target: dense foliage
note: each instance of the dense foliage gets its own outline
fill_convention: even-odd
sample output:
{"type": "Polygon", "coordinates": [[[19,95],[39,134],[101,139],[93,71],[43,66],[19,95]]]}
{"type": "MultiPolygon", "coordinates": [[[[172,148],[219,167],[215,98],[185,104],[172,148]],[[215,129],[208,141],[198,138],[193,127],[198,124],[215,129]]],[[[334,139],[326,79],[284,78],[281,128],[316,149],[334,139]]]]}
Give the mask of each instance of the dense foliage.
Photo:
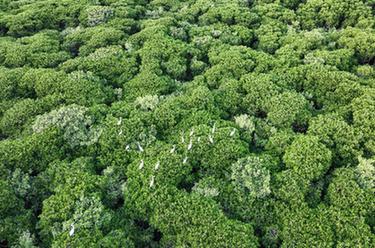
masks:
{"type": "Polygon", "coordinates": [[[375,0],[42,0],[0,0],[0,247],[289,247],[375,247],[375,0]]]}

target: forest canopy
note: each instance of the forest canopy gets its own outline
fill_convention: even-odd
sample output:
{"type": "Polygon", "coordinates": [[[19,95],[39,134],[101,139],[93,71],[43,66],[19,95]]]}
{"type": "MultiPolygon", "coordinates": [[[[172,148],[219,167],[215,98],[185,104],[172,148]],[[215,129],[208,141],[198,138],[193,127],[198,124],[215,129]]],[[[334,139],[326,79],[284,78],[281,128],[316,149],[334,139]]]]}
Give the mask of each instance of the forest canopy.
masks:
{"type": "Polygon", "coordinates": [[[375,247],[375,0],[0,0],[0,247],[30,248],[35,247],[201,247],[205,248],[238,247],[302,248],[306,247],[375,247]]]}

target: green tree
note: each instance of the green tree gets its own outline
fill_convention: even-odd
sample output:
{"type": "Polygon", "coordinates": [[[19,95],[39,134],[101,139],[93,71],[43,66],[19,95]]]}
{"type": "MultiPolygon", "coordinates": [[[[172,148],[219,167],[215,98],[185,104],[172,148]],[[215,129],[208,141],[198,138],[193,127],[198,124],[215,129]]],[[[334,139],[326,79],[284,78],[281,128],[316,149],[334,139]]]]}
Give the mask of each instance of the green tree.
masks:
{"type": "Polygon", "coordinates": [[[232,171],[231,178],[235,184],[249,192],[250,195],[254,197],[265,197],[271,193],[270,186],[270,174],[267,163],[270,163],[269,158],[266,157],[264,158],[253,155],[245,158],[239,159],[236,163],[232,165],[232,171]]]}
{"type": "Polygon", "coordinates": [[[331,165],[331,161],[332,153],[325,145],[320,142],[318,137],[314,136],[306,135],[301,135],[294,140],[292,144],[288,147],[283,158],[283,160],[287,168],[289,168],[294,171],[302,177],[308,180],[315,180],[320,178],[327,172],[331,165]]]}
{"type": "Polygon", "coordinates": [[[54,126],[62,130],[64,134],[64,138],[72,148],[79,145],[90,145],[96,142],[101,134],[101,130],[96,127],[91,127],[93,126],[93,122],[91,117],[87,115],[88,109],[84,107],[73,104],[74,105],[69,105],[37,117],[32,127],[34,132],[37,133],[43,132],[44,130],[54,126]]]}

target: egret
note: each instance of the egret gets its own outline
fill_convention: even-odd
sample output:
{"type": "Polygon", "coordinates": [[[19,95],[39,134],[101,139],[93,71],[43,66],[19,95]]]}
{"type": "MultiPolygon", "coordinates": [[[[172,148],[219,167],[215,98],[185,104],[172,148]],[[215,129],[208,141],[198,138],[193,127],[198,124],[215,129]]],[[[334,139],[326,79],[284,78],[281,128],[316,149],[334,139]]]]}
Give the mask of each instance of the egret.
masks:
{"type": "Polygon", "coordinates": [[[140,152],[143,152],[144,150],[142,146],[141,146],[139,142],[137,142],[137,145],[140,152]]]}
{"type": "Polygon", "coordinates": [[[158,170],[160,166],[160,162],[159,159],[155,165],[154,169],[157,170],[158,170]]]}
{"type": "Polygon", "coordinates": [[[194,129],[192,129],[190,133],[190,137],[192,137],[194,133],[194,129]]]}
{"type": "Polygon", "coordinates": [[[216,130],[216,124],[215,122],[212,128],[212,134],[214,134],[216,130]]]}
{"type": "Polygon", "coordinates": [[[71,229],[69,233],[70,236],[73,236],[75,231],[74,226],[74,224],[69,225],[71,226],[71,229]]]}
{"type": "Polygon", "coordinates": [[[174,153],[176,149],[176,145],[173,145],[172,150],[171,148],[170,153],[174,153]]]}
{"type": "Polygon", "coordinates": [[[125,150],[128,151],[130,150],[130,145],[126,145],[125,150]]]}
{"type": "Polygon", "coordinates": [[[191,150],[192,146],[192,139],[190,139],[190,141],[188,145],[187,150],[191,150]]]}
{"type": "Polygon", "coordinates": [[[117,125],[121,125],[122,121],[122,117],[120,117],[117,123],[117,125]]]}
{"type": "Polygon", "coordinates": [[[123,131],[122,129],[121,129],[118,135],[122,135],[123,131]]]}
{"type": "Polygon", "coordinates": [[[152,176],[150,182],[150,188],[154,186],[154,176],[152,176]]]}
{"type": "Polygon", "coordinates": [[[214,142],[213,138],[210,134],[209,136],[209,141],[212,145],[214,142]]]}
{"type": "Polygon", "coordinates": [[[235,134],[236,130],[237,129],[233,129],[230,134],[231,137],[235,134]]]}
{"type": "Polygon", "coordinates": [[[144,164],[144,160],[142,159],[140,162],[139,169],[141,170],[143,168],[144,164]]]}
{"type": "Polygon", "coordinates": [[[183,160],[183,164],[186,164],[188,159],[187,155],[183,160]]]}

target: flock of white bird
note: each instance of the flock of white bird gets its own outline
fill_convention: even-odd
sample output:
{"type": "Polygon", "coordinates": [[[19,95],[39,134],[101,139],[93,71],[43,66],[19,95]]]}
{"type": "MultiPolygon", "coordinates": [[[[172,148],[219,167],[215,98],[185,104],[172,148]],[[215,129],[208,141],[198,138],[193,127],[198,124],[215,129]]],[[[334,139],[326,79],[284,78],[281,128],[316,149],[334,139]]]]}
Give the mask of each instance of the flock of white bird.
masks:
{"type": "MultiPolygon", "coordinates": [[[[194,138],[193,137],[194,133],[194,129],[193,128],[190,132],[189,137],[189,142],[186,147],[187,151],[188,151],[192,150],[193,146],[193,142],[194,138]]],[[[214,124],[209,135],[208,134],[208,139],[209,143],[214,144],[214,135],[216,131],[216,125],[214,124]]],[[[153,174],[150,179],[149,187],[152,188],[155,184],[155,177],[153,174]]],[[[159,169],[160,165],[160,161],[158,159],[154,167],[155,172],[159,169]]],[[[139,165],[139,170],[143,169],[145,163],[143,159],[141,159],[139,165]]],[[[137,142],[137,147],[139,152],[144,152],[143,148],[139,142],[137,142]]],[[[176,145],[173,145],[171,149],[170,148],[170,153],[172,154],[176,152],[176,145]]],[[[181,136],[181,143],[185,144],[186,141],[183,133],[181,136]]],[[[182,164],[186,164],[188,160],[188,156],[185,156],[182,161],[182,164]]],[[[229,135],[231,137],[235,134],[236,130],[237,129],[233,128],[229,135]]],[[[126,145],[126,151],[130,151],[130,145],[126,145]]],[[[199,143],[201,139],[201,137],[197,137],[197,142],[199,143]]],[[[121,122],[121,121],[117,122],[120,126],[121,122]]],[[[120,135],[121,131],[119,134],[120,135]]]]}
{"type": "MultiPolygon", "coordinates": [[[[216,124],[214,124],[209,135],[208,136],[208,140],[210,144],[214,144],[214,135],[216,131],[216,124]]],[[[190,132],[189,137],[190,137],[189,142],[186,148],[188,152],[189,151],[192,150],[193,146],[193,140],[194,130],[193,128],[190,132]]],[[[154,187],[155,183],[155,177],[153,174],[150,179],[149,187],[151,188],[154,187]]],[[[137,142],[136,144],[139,152],[144,152],[144,149],[140,143],[141,142],[137,142]]],[[[144,168],[145,163],[143,159],[141,159],[139,164],[138,169],[141,170],[144,168]]],[[[71,236],[73,236],[75,231],[74,226],[74,224],[71,224],[71,228],[69,234],[71,236]]],[[[156,171],[159,169],[160,165],[160,161],[158,160],[154,166],[154,170],[156,171]]],[[[176,145],[173,145],[170,151],[171,155],[172,154],[176,152],[176,145]]],[[[182,164],[186,164],[188,160],[188,156],[185,156],[182,161],[182,164]]],[[[236,130],[234,127],[233,129],[230,133],[230,137],[231,137],[235,134],[236,130]]],[[[121,116],[117,122],[117,124],[119,127],[122,123],[122,119],[121,116]]],[[[185,143],[185,138],[183,133],[181,137],[181,141],[184,145],[185,143]]],[[[130,151],[132,147],[128,144],[125,148],[126,151],[130,151]]],[[[199,143],[201,139],[201,137],[197,137],[197,142],[199,143]]],[[[119,131],[118,135],[122,135],[122,130],[119,131]]]]}

